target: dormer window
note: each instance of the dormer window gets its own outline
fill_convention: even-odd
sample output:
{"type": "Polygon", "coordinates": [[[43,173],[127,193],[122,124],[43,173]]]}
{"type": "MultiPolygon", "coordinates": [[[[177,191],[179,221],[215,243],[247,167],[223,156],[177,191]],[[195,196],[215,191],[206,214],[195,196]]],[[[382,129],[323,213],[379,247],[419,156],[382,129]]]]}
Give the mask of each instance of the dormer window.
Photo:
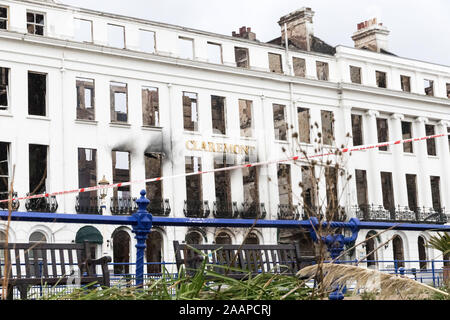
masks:
{"type": "Polygon", "coordinates": [[[27,12],[27,30],[29,34],[39,35],[43,36],[44,34],[45,22],[45,15],[42,13],[31,12],[27,12]]]}

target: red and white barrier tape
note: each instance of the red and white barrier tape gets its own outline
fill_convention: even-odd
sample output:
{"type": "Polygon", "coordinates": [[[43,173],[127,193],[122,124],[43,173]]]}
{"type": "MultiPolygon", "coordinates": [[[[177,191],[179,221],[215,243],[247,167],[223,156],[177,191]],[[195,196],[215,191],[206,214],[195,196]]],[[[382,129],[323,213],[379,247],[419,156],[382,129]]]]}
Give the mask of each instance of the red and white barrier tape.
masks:
{"type": "MultiPolygon", "coordinates": [[[[11,199],[14,201],[40,198],[77,193],[81,193],[112,188],[117,188],[134,184],[139,184],[165,180],[196,175],[203,174],[247,168],[251,167],[262,166],[271,164],[309,159],[333,155],[337,153],[335,152],[316,154],[309,156],[296,156],[288,158],[254,163],[227,167],[205,171],[201,171],[170,176],[139,180],[121,183],[105,185],[100,185],[72,190],[41,194],[11,199]]],[[[381,143],[370,145],[366,145],[350,148],[336,149],[343,153],[348,153],[356,151],[368,150],[386,146],[405,144],[405,143],[422,141],[432,139],[449,136],[450,132],[442,134],[427,136],[419,138],[414,138],[381,143]]],[[[6,199],[7,200],[0,200],[0,203],[8,202],[10,200],[6,199]]]]}

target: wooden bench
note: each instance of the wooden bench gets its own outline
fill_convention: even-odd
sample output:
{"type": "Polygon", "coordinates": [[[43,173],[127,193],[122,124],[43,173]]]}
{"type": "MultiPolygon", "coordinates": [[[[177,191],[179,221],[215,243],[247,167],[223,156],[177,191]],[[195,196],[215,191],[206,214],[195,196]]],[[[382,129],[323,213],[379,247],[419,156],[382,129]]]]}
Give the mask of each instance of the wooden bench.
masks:
{"type": "Polygon", "coordinates": [[[240,245],[198,244],[193,245],[181,244],[177,241],[173,242],[178,271],[184,264],[187,274],[192,275],[200,268],[205,257],[207,259],[206,263],[215,265],[230,266],[241,271],[230,270],[224,271],[227,269],[220,267],[212,267],[212,271],[222,274],[226,274],[229,277],[240,280],[246,278],[250,275],[255,276],[261,273],[280,273],[286,275],[295,275],[301,268],[314,263],[315,257],[309,256],[301,256],[298,244],[263,245],[249,244],[240,245]],[[194,248],[204,253],[204,257],[191,248],[194,248]]]}
{"type": "Polygon", "coordinates": [[[17,287],[20,293],[20,299],[27,299],[27,292],[29,287],[43,285],[47,286],[64,285],[73,280],[73,284],[87,285],[93,283],[106,287],[110,287],[110,277],[108,269],[108,263],[112,261],[110,257],[104,257],[95,260],[91,259],[91,245],[87,242],[79,244],[20,243],[16,243],[0,244],[0,255],[1,259],[0,272],[2,279],[7,275],[8,279],[7,297],[8,301],[13,299],[13,288],[17,287]],[[5,272],[5,261],[7,253],[10,267],[9,272],[5,272]],[[97,266],[101,267],[101,274],[97,274],[97,266]],[[79,275],[79,279],[74,278],[79,275]]]}

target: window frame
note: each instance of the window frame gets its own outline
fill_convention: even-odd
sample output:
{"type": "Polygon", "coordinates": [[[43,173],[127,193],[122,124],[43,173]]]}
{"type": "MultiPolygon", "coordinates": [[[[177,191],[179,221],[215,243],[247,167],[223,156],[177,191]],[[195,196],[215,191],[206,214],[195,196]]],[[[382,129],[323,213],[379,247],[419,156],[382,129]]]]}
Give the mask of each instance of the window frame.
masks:
{"type": "Polygon", "coordinates": [[[95,121],[96,117],[96,108],[95,103],[96,105],[95,92],[95,79],[92,79],[80,77],[76,77],[75,81],[76,81],[77,106],[77,110],[76,119],[78,120],[82,120],[95,121]],[[84,119],[80,117],[79,116],[79,109],[85,109],[83,110],[92,109],[93,119],[84,119]],[[86,108],[86,97],[85,93],[86,89],[91,89],[91,104],[90,108],[86,108]],[[90,82],[92,82],[92,87],[84,85],[82,86],[78,86],[81,82],[85,83],[90,82]],[[84,89],[82,90],[83,94],[81,96],[80,94],[79,88],[80,88],[84,89]],[[82,97],[83,101],[83,103],[80,102],[78,98],[82,97]]]}
{"type": "Polygon", "coordinates": [[[191,38],[183,36],[178,36],[177,42],[178,44],[178,58],[182,59],[191,60],[195,60],[195,43],[194,38],[191,38]],[[190,41],[190,42],[192,45],[192,57],[187,57],[182,55],[180,44],[180,40],[183,41],[190,41]]]}
{"type": "Polygon", "coordinates": [[[145,29],[139,28],[138,32],[139,34],[139,50],[142,52],[153,54],[154,54],[157,52],[156,35],[156,31],[145,29]],[[142,38],[141,36],[142,32],[153,33],[153,51],[149,51],[143,50],[142,45],[142,38]]]}
{"type": "Polygon", "coordinates": [[[46,25],[47,19],[46,14],[47,13],[38,11],[30,10],[26,10],[26,16],[27,34],[29,34],[41,36],[46,36],[47,32],[46,31],[46,25]],[[39,24],[35,22],[36,20],[36,15],[42,15],[44,20],[43,19],[44,23],[43,24],[39,24]],[[42,35],[36,33],[36,26],[40,26],[43,28],[43,32],[42,35]],[[34,22],[28,22],[28,14],[33,14],[34,16],[34,22]],[[28,29],[29,25],[33,25],[34,27],[34,31],[32,34],[28,29]]]}
{"type": "MultiPolygon", "coordinates": [[[[8,111],[10,108],[11,103],[10,88],[11,73],[11,69],[6,67],[0,67],[0,69],[8,70],[7,71],[6,82],[5,87],[6,101],[6,105],[0,105],[0,111],[8,111]]],[[[0,78],[0,82],[1,84],[1,80],[0,78]]]]}
{"type": "MultiPolygon", "coordinates": [[[[128,124],[129,122],[129,102],[128,87],[128,83],[121,82],[115,81],[110,81],[110,117],[111,123],[121,123],[128,124]],[[126,97],[126,113],[125,113],[127,118],[126,121],[121,121],[117,119],[117,115],[118,111],[116,111],[116,103],[115,94],[117,93],[125,93],[126,97]],[[113,88],[113,84],[124,85],[125,85],[125,92],[119,91],[114,91],[113,88]]],[[[118,87],[120,86],[115,86],[118,87]]]]}
{"type": "Polygon", "coordinates": [[[107,23],[107,46],[112,48],[121,49],[126,49],[126,29],[124,25],[122,25],[111,23],[107,23]],[[109,27],[111,26],[112,27],[117,27],[122,28],[123,32],[123,46],[121,47],[112,45],[110,41],[110,31],[109,27]]]}
{"type": "Polygon", "coordinates": [[[47,117],[48,117],[49,111],[48,102],[49,88],[48,84],[49,80],[48,73],[44,72],[34,71],[28,70],[27,73],[27,96],[28,94],[27,101],[28,106],[27,114],[28,116],[47,117]],[[42,115],[30,114],[29,96],[30,92],[29,87],[29,80],[30,73],[32,74],[45,76],[45,95],[44,100],[45,104],[44,111],[44,115],[42,115]]]}
{"type": "Polygon", "coordinates": [[[223,64],[223,49],[222,44],[209,41],[207,41],[207,45],[208,61],[210,63],[219,64],[223,64]],[[211,61],[210,58],[209,54],[209,50],[210,46],[219,46],[220,48],[220,62],[211,61]]]}
{"type": "MultiPolygon", "coordinates": [[[[86,19],[82,18],[74,17],[74,27],[76,26],[76,21],[85,21],[90,23],[90,41],[82,40],[75,39],[77,40],[75,41],[79,41],[83,43],[93,43],[93,21],[91,20],[86,19]]],[[[77,30],[75,27],[74,30],[75,33],[77,30]]]]}
{"type": "Polygon", "coordinates": [[[0,8],[2,8],[6,9],[6,18],[0,17],[0,21],[6,21],[5,28],[3,29],[0,28],[0,30],[9,30],[9,23],[10,13],[9,6],[1,5],[0,4],[0,8]]]}

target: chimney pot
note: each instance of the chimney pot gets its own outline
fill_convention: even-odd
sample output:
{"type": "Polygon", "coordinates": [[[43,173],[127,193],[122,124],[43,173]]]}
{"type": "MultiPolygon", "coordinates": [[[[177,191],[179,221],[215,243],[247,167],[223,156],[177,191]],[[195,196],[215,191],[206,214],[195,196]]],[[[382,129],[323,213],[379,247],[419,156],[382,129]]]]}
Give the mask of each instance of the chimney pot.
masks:
{"type": "Polygon", "coordinates": [[[389,31],[382,23],[378,23],[377,18],[373,18],[357,24],[357,31],[353,34],[352,38],[355,43],[355,47],[361,49],[361,48],[366,49],[377,52],[383,50],[388,51],[388,39],[389,31]]]}

